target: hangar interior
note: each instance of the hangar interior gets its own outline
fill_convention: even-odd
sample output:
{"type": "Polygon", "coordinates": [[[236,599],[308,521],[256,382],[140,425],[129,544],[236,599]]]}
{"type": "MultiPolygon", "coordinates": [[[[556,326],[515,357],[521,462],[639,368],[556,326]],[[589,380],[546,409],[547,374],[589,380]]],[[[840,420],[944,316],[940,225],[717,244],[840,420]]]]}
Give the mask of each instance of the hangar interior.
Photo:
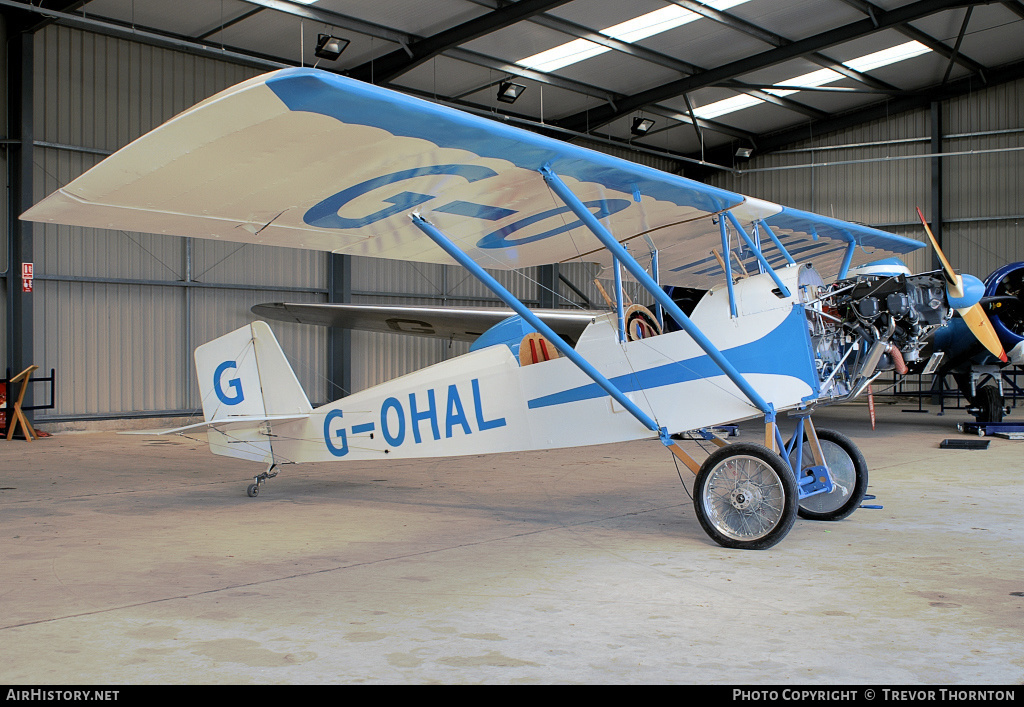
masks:
{"type": "MultiPolygon", "coordinates": [[[[256,74],[302,63],[359,77],[370,72],[379,84],[550,133],[611,154],[772,201],[922,239],[914,208],[922,207],[954,266],[982,278],[1001,265],[1023,259],[1019,246],[1022,114],[1021,51],[1014,38],[1024,20],[1021,3],[872,3],[832,0],[828,4],[756,0],[740,3],[612,3],[592,1],[533,3],[519,15],[490,1],[407,3],[196,2],[194,7],[125,0],[54,3],[29,8],[14,0],[1,4],[7,43],[5,82],[3,300],[0,367],[16,373],[32,363],[57,373],[53,409],[36,411],[39,423],[189,414],[199,407],[190,354],[196,346],[250,320],[249,306],[266,300],[494,304],[491,293],[453,267],[335,257],[316,252],[23,223],[17,215],[106,156],[195,103],[256,74]],[[334,62],[314,57],[316,37],[333,33],[351,42],[334,62]],[[633,30],[641,40],[617,39],[601,31],[655,12],[653,28],[633,30]],[[497,88],[506,81],[527,87],[513,105],[497,101],[497,88]],[[34,263],[35,290],[22,294],[21,262],[34,263]],[[641,137],[630,133],[635,118],[654,119],[653,129],[641,137]],[[799,91],[769,88],[788,81],[815,83],[799,91]],[[395,53],[416,43],[424,48],[403,59],[395,53]],[[572,54],[572,46],[585,46],[589,59],[572,54]],[[735,156],[740,147],[754,150],[747,159],[735,156]],[[891,9],[900,15],[872,24],[891,9]]],[[[392,335],[281,325],[278,334],[311,400],[326,402],[465,351],[464,345],[392,335]]],[[[604,305],[586,265],[566,263],[558,270],[500,275],[526,303],[556,306],[604,305]]],[[[920,251],[907,263],[915,273],[933,266],[920,251]]]]}
{"type": "MultiPolygon", "coordinates": [[[[733,191],[923,240],[914,208],[921,207],[954,267],[979,277],[1024,258],[1021,234],[1024,174],[1024,1],[965,2],[946,0],[517,0],[188,0],[168,4],[151,0],[0,0],[0,22],[5,40],[0,140],[4,245],[0,253],[0,369],[11,375],[33,364],[56,373],[51,408],[33,410],[32,419],[45,430],[150,426],[153,418],[193,416],[201,405],[191,357],[195,347],[253,320],[250,306],[269,301],[482,305],[500,304],[484,287],[455,266],[379,260],[314,251],[25,222],[18,215],[114,152],[192,105],[246,79],[283,67],[311,66],[373,83],[733,191]],[[324,59],[315,53],[322,38],[342,40],[341,55],[324,59]],[[26,291],[22,265],[32,263],[32,286],[26,291]],[[501,94],[518,88],[522,94],[509,103],[501,94]]],[[[465,352],[466,343],[277,323],[273,328],[311,402],[324,403],[465,352]]],[[[582,261],[494,274],[524,303],[543,307],[603,307],[596,268],[582,261]]],[[[490,675],[487,659],[426,678],[414,668],[414,645],[387,671],[373,672],[368,681],[515,681],[515,665],[501,658],[490,675]]],[[[676,673],[655,660],[642,670],[525,671],[535,681],[701,681],[701,672],[676,673]]],[[[929,673],[919,666],[884,673],[894,680],[1020,682],[1020,657],[991,671],[987,647],[975,670],[929,673]]],[[[62,673],[28,669],[22,661],[11,680],[62,681],[62,673]]],[[[914,273],[935,268],[930,249],[921,249],[906,260],[914,273]]],[[[11,463],[43,465],[38,451],[14,451],[1,442],[11,463]]],[[[770,683],[772,673],[747,664],[733,679],[770,683]]],[[[270,677],[282,681],[339,679],[313,670],[270,677]]],[[[872,682],[873,678],[848,665],[835,675],[843,682],[872,682]]],[[[991,614],[1020,626],[1019,602],[991,614]]],[[[1020,648],[1019,638],[990,635],[991,645],[1020,648]]],[[[26,615],[11,636],[50,619],[26,615]]],[[[161,674],[155,681],[189,680],[184,663],[179,674],[161,674]]],[[[67,613],[85,616],[91,608],[71,600],[67,613]]],[[[932,610],[951,603],[933,586],[932,610]]],[[[46,403],[47,393],[34,387],[27,402],[46,403]]],[[[224,674],[203,672],[199,681],[230,681],[224,674]]],[[[106,479],[108,493],[120,493],[119,480],[106,479]]],[[[1020,509],[1019,491],[1002,510],[1020,509]]],[[[300,478],[312,488],[323,484],[316,475],[300,478]]],[[[25,508],[51,497],[43,490],[25,508]]],[[[581,650],[579,664],[598,664],[581,650]]]]}

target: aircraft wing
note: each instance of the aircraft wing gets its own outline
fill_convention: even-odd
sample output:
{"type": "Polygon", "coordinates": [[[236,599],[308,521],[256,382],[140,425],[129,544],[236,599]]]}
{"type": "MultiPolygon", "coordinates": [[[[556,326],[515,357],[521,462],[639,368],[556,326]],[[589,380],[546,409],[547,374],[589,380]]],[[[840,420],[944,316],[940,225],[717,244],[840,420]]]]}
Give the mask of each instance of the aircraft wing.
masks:
{"type": "MultiPolygon", "coordinates": [[[[326,72],[304,68],[283,70],[251,79],[207,99],[131,143],[26,212],[21,218],[46,222],[313,249],[375,257],[446,263],[450,258],[414,226],[409,215],[418,212],[485,268],[509,269],[576,260],[608,264],[607,252],[567,207],[551,193],[538,170],[548,166],[638,258],[655,246],[659,249],[663,284],[707,288],[722,276],[711,250],[722,246],[716,216],[731,209],[745,225],[760,218],[778,227],[780,240],[800,260],[813,260],[823,273],[840,262],[847,243],[859,243],[853,264],[922,247],[921,243],[872,229],[787,209],[518,128],[326,72]]],[[[765,256],[783,258],[766,245],[765,256]]]]}
{"type": "MultiPolygon", "coordinates": [[[[473,342],[490,328],[516,313],[506,308],[473,308],[342,304],[266,303],[253,306],[250,311],[262,318],[297,323],[390,333],[399,333],[460,341],[473,342]]],[[[562,337],[575,341],[600,312],[581,310],[556,310],[534,309],[533,313],[562,337]]]]}

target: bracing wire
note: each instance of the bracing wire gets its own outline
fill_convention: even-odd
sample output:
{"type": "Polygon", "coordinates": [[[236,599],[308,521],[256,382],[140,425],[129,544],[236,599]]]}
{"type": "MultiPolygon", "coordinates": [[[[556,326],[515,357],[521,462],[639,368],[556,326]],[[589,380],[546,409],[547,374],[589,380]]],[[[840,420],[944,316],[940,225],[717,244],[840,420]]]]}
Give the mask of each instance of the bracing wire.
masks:
{"type": "Polygon", "coordinates": [[[683,478],[679,465],[679,461],[677,457],[669,451],[669,454],[673,461],[682,487],[689,498],[693,502],[693,497],[688,488],[683,478]]]}

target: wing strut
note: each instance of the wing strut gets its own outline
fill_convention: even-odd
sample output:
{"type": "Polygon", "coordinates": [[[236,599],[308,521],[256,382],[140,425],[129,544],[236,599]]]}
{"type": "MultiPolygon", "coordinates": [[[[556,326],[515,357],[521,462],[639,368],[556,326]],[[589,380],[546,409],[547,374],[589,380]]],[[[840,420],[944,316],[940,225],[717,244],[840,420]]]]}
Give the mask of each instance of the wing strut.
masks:
{"type": "Polygon", "coordinates": [[[730,313],[733,318],[738,316],[733,287],[733,279],[731,265],[731,258],[728,234],[725,218],[720,213],[719,218],[719,226],[723,251],[722,256],[722,264],[725,274],[726,279],[728,296],[730,305],[730,313]]]}
{"type": "Polygon", "coordinates": [[[755,223],[755,226],[760,225],[769,236],[773,243],[785,258],[789,265],[796,265],[796,262],[769,225],[762,219],[755,223]]]}
{"type": "Polygon", "coordinates": [[[774,269],[768,262],[762,253],[760,249],[746,232],[739,221],[731,211],[725,211],[726,215],[758,260],[761,265],[770,275],[778,287],[784,297],[790,297],[791,293],[783,283],[774,269]]]}
{"type": "Polygon", "coordinates": [[[663,444],[667,446],[673,443],[666,428],[660,427],[616,386],[599,372],[549,327],[540,320],[532,311],[453,243],[449,238],[426,220],[415,213],[411,215],[413,222],[419,229],[492,291],[536,330],[550,340],[558,350],[575,364],[647,428],[658,434],[663,444]]]}
{"type": "Polygon", "coordinates": [[[762,398],[725,357],[657,284],[650,276],[563,182],[549,167],[545,166],[540,170],[548,185],[602,243],[627,269],[648,292],[680,325],[722,371],[766,417],[767,421],[774,422],[775,416],[774,407],[762,398]]]}
{"type": "MultiPolygon", "coordinates": [[[[659,255],[657,250],[651,243],[651,268],[653,277],[659,289],[661,289],[660,280],[659,255]]],[[[664,322],[663,309],[660,304],[655,303],[655,315],[659,325],[664,332],[664,322]]]]}
{"type": "Polygon", "coordinates": [[[849,243],[837,276],[837,280],[843,280],[848,276],[849,268],[857,246],[856,240],[849,243]]]}
{"type": "Polygon", "coordinates": [[[616,292],[616,306],[619,342],[624,343],[626,339],[623,290],[621,272],[621,265],[616,259],[614,262],[614,276],[616,292]]]}

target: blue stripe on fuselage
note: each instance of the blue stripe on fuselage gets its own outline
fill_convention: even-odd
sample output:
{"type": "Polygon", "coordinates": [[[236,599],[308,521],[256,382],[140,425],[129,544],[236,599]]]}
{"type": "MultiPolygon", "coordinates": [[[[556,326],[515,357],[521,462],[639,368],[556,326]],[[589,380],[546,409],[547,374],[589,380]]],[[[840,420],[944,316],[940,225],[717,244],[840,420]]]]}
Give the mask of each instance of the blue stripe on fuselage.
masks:
{"type": "MultiPolygon", "coordinates": [[[[807,383],[815,396],[820,388],[813,359],[805,314],[802,307],[794,305],[790,313],[779,326],[759,340],[729,349],[722,352],[741,374],[772,374],[796,377],[807,383]]],[[[707,355],[703,355],[612,378],[611,382],[624,392],[646,390],[701,379],[725,375],[707,355]]],[[[589,384],[529,400],[528,407],[533,409],[598,398],[608,394],[597,384],[589,384]]]]}

